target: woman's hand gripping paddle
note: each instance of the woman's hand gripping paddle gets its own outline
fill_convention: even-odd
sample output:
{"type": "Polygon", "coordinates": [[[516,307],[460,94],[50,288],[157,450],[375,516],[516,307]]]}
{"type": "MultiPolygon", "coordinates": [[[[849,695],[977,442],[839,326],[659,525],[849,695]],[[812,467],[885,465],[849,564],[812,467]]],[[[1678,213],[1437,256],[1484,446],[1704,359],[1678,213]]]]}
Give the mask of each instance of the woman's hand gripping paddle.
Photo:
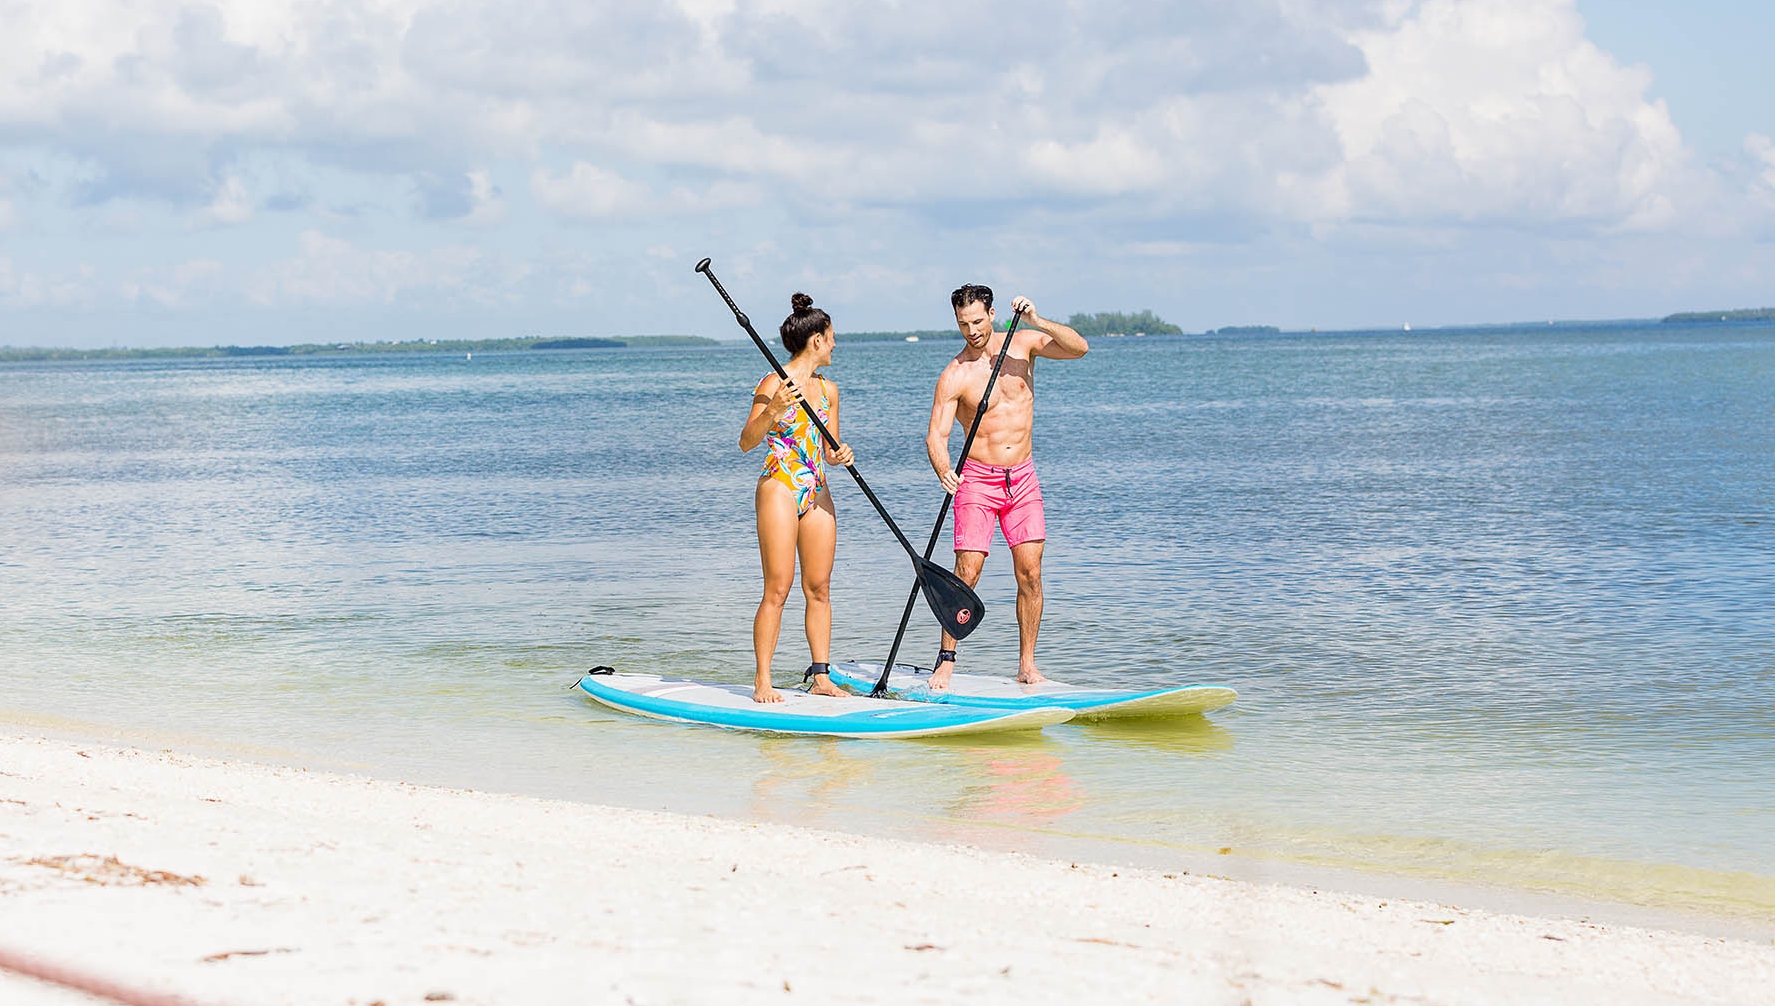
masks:
{"type": "MultiPolygon", "coordinates": [[[[1022,311],[1019,307],[1008,326],[1005,339],[994,362],[980,402],[962,447],[961,456],[965,463],[979,427],[988,407],[989,399],[1011,344],[1012,338],[1020,323],[1022,311]]],[[[918,589],[916,583],[907,600],[900,624],[879,678],[871,692],[872,697],[886,697],[888,681],[907,627],[918,589]]],[[[924,559],[928,562],[937,542],[955,495],[947,491],[924,552],[924,559]]],[[[963,637],[952,634],[958,641],[963,637]]]]}
{"type": "MultiPolygon", "coordinates": [[[[928,555],[920,556],[864,480],[853,463],[845,467],[913,561],[918,590],[922,591],[927,602],[946,632],[958,640],[966,637],[980,622],[984,614],[984,605],[974,591],[953,572],[930,561],[928,555]]],[[[780,379],[789,380],[788,374],[711,270],[709,258],[703,258],[694,269],[705,275],[733,313],[737,321],[768,360],[780,379]]],[[[826,443],[837,443],[810,405],[804,399],[800,406],[826,443]]]]}

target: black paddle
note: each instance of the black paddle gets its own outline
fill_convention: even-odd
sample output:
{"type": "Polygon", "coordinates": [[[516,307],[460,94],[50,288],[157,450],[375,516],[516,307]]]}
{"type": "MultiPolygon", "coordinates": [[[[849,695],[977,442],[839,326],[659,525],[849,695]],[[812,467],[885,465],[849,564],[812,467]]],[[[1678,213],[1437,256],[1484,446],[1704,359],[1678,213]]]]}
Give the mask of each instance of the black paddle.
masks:
{"type": "MultiPolygon", "coordinates": [[[[987,410],[989,399],[1011,344],[1012,337],[1020,324],[1022,309],[1018,308],[1008,326],[1005,339],[995,360],[978,407],[962,447],[961,455],[964,465],[983,417],[987,410]]],[[[918,590],[916,583],[906,603],[901,621],[881,674],[870,694],[873,698],[886,696],[888,680],[904,636],[918,590]]],[[[928,561],[940,535],[954,497],[953,493],[946,493],[925,550],[924,559],[928,561]]]]}
{"type": "MultiPolygon", "coordinates": [[[[978,625],[984,614],[984,605],[972,589],[951,571],[933,563],[918,554],[853,464],[845,467],[913,561],[917,582],[934,614],[947,632],[958,640],[966,637],[978,625]]],[[[732,311],[738,322],[769,361],[779,378],[788,382],[788,374],[711,270],[709,258],[703,258],[694,269],[705,275],[732,311]]],[[[831,435],[820,418],[804,398],[800,406],[819,432],[824,442],[836,445],[838,441],[831,435]]]]}

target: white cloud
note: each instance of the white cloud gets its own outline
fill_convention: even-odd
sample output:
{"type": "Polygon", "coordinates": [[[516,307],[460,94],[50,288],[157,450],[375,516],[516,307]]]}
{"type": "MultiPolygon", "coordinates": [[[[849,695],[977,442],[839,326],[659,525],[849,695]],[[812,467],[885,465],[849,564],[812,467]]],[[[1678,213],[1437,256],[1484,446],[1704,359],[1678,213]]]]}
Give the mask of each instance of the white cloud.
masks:
{"type": "Polygon", "coordinates": [[[197,223],[205,225],[230,225],[246,223],[253,217],[253,204],[245,186],[237,176],[229,175],[219,185],[212,201],[197,217],[197,223]]]}
{"type": "Polygon", "coordinates": [[[1028,156],[1030,164],[1042,175],[1064,189],[1095,195],[1117,195],[1133,191],[1149,191],[1164,181],[1169,173],[1163,157],[1128,130],[1105,128],[1089,140],[1081,143],[1069,144],[1050,139],[1034,143],[1028,156]]]}
{"type": "Polygon", "coordinates": [[[616,173],[579,160],[566,175],[558,175],[545,169],[539,169],[532,174],[530,185],[532,195],[544,208],[564,216],[584,221],[597,221],[636,217],[644,213],[653,201],[652,192],[647,186],[630,181],[616,173]]]}
{"type": "Polygon", "coordinates": [[[468,172],[467,177],[470,183],[471,208],[463,218],[464,222],[477,227],[494,227],[506,220],[507,208],[502,191],[493,184],[490,172],[484,169],[468,172]]]}
{"type": "Polygon", "coordinates": [[[137,277],[122,285],[119,293],[126,301],[149,301],[168,309],[186,309],[213,297],[227,273],[227,267],[217,259],[190,259],[169,269],[144,269],[137,277]]]}
{"type": "Polygon", "coordinates": [[[630,180],[615,172],[584,161],[576,161],[569,172],[562,174],[539,168],[531,175],[530,190],[537,203],[555,214],[583,222],[623,221],[663,215],[682,215],[754,204],[761,198],[753,185],[743,182],[718,180],[697,191],[680,185],[659,194],[648,184],[630,180]]]}
{"type": "Polygon", "coordinates": [[[54,274],[16,268],[11,257],[0,257],[0,305],[27,308],[54,307],[58,308],[79,307],[90,304],[95,298],[94,279],[97,270],[87,263],[79,263],[71,273],[54,274]]]}
{"type": "Polygon", "coordinates": [[[1750,134],[1744,144],[1746,152],[1752,159],[1761,183],[1771,190],[1775,190],[1775,142],[1763,134],[1750,134]]]}
{"type": "Polygon", "coordinates": [[[409,296],[423,294],[428,303],[494,304],[510,300],[529,271],[528,267],[506,265],[476,248],[453,244],[423,251],[363,249],[345,240],[310,230],[299,235],[298,254],[256,271],[246,287],[250,300],[260,306],[390,304],[409,296]]]}
{"type": "Polygon", "coordinates": [[[1056,201],[1075,210],[1140,200],[1140,219],[1228,213],[1255,223],[1338,221],[1531,221],[1655,229],[1676,219],[1693,170],[1666,109],[1647,99],[1648,71],[1621,65],[1587,41],[1574,0],[1360,0],[1074,4],[1059,0],[910,0],[888,7],[824,0],[593,0],[568,6],[539,0],[363,0],[334,3],[69,0],[21,8],[0,45],[0,65],[35,68],[0,80],[0,128],[80,157],[99,170],[80,187],[83,200],[138,194],[204,204],[205,222],[244,222],[253,210],[228,162],[252,152],[417,179],[424,216],[497,227],[508,214],[483,160],[493,156],[531,161],[530,194],[548,210],[581,222],[757,203],[929,207],[964,199],[983,207],[1056,201]],[[567,153],[565,175],[543,166],[543,150],[567,153]]]}
{"type": "MultiPolygon", "coordinates": [[[[0,228],[28,210],[33,232],[57,212],[98,241],[100,221],[129,220],[139,233],[197,223],[217,228],[197,237],[257,248],[221,275],[183,285],[143,263],[96,287],[188,306],[232,297],[268,305],[503,301],[544,271],[560,282],[530,285],[594,295],[598,289],[554,276],[542,250],[532,266],[497,257],[492,232],[547,229],[562,220],[604,227],[593,240],[624,241],[646,220],[650,241],[695,248],[776,241],[778,263],[821,249],[823,274],[844,285],[924,283],[938,247],[1002,265],[1052,255],[1056,273],[1080,284],[1120,282],[1102,263],[1133,254],[1158,279],[1241,269],[1241,281],[1302,248],[1341,243],[1403,258],[1430,246],[1449,256],[1505,230],[1524,242],[1703,233],[1751,239],[1775,211],[1775,153],[1752,140],[1738,165],[1696,165],[1644,67],[1626,66],[1589,42],[1575,0],[907,0],[885,5],[812,0],[65,0],[7,7],[0,62],[0,154],[57,166],[29,193],[0,191],[0,228]],[[726,208],[761,207],[762,233],[734,236],[726,208]],[[290,222],[307,228],[293,257],[280,243],[290,222]]],[[[615,258],[648,259],[645,248],[598,247],[615,258]]]]}
{"type": "Polygon", "coordinates": [[[1352,70],[1349,43],[1318,28],[1301,30],[1280,5],[1183,0],[1165,7],[1109,2],[1085,10],[1059,0],[963,4],[916,0],[887,9],[836,3],[457,2],[378,0],[323,5],[224,0],[198,7],[175,0],[67,0],[23,8],[0,43],[0,65],[39,68],[0,81],[0,124],[20,136],[57,145],[101,169],[82,198],[143,194],[189,202],[214,195],[216,162],[256,149],[396,174],[439,171],[438,160],[565,148],[577,160],[694,167],[709,177],[672,183],[696,192],[720,180],[772,179],[776,195],[900,202],[1004,189],[1004,159],[1021,146],[1044,145],[1044,163],[1008,172],[1023,189],[1122,193],[1129,184],[1104,180],[1093,154],[1152,158],[1153,150],[1119,141],[1143,113],[1178,94],[1291,88],[1352,70]],[[1004,57],[957,41],[988,36],[1013,47],[1004,57]]]}
{"type": "Polygon", "coordinates": [[[1763,134],[1753,133],[1746,137],[1743,148],[1748,164],[1749,188],[1754,209],[1742,225],[1750,227],[1765,241],[1775,240],[1775,141],[1763,134]]]}
{"type": "Polygon", "coordinates": [[[1344,164],[1337,168],[1327,217],[1391,221],[1500,221],[1530,223],[1580,222],[1599,227],[1659,227],[1674,222],[1676,203],[1692,178],[1688,155],[1664,105],[1646,98],[1651,76],[1643,67],[1624,67],[1587,40],[1572,0],[1427,0],[1394,24],[1353,34],[1371,69],[1363,78],[1316,88],[1340,140],[1344,164]]]}
{"type": "Polygon", "coordinates": [[[11,179],[4,172],[0,172],[0,232],[8,230],[18,225],[19,221],[18,213],[10,197],[13,186],[11,179]]]}

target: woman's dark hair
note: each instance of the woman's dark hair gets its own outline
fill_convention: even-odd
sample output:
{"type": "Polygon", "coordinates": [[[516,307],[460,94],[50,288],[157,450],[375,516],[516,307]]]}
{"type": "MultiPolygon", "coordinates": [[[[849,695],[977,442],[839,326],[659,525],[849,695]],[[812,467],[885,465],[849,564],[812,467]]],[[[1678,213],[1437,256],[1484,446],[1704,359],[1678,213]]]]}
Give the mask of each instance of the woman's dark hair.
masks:
{"type": "Polygon", "coordinates": [[[780,326],[779,331],[782,344],[792,355],[801,352],[813,337],[825,331],[832,326],[831,318],[824,310],[814,307],[812,298],[804,293],[796,292],[791,299],[793,310],[780,326]]]}
{"type": "Polygon", "coordinates": [[[979,303],[988,310],[992,309],[993,299],[993,293],[991,288],[983,285],[967,284],[952,292],[952,308],[957,311],[971,303],[979,303]]]}

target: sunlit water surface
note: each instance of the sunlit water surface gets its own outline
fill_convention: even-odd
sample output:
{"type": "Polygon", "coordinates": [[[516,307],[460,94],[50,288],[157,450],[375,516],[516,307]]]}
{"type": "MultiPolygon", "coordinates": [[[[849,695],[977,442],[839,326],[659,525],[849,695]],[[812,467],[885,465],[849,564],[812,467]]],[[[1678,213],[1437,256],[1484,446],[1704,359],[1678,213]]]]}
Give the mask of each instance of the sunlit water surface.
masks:
{"type": "MultiPolygon", "coordinates": [[[[1039,364],[1037,442],[1049,524],[1041,661],[1050,674],[1090,686],[1230,683],[1241,699],[1211,717],[1117,727],[1069,725],[995,741],[875,742],[780,738],[638,720],[601,710],[569,687],[586,666],[747,681],[758,576],[750,497],[759,457],[739,454],[735,439],[763,360],[750,348],[0,365],[0,707],[29,722],[72,720],[163,743],[479,788],[1155,863],[1193,863],[1227,848],[1248,861],[1343,866],[1736,915],[1775,915],[1775,329],[1642,327],[1286,337],[1101,340],[1084,361],[1039,364]]],[[[841,344],[832,375],[843,389],[843,429],[873,487],[921,545],[941,499],[921,446],[933,378],[960,343],[841,344]]],[[[909,562],[846,476],[836,476],[842,535],[834,591],[836,656],[881,660],[909,585],[909,562]]],[[[981,584],[988,619],[963,650],[966,671],[1015,670],[1014,585],[1001,541],[981,584]]],[[[785,685],[807,659],[796,596],[777,655],[785,685]]],[[[937,638],[921,610],[907,656],[927,662],[937,638]]]]}

